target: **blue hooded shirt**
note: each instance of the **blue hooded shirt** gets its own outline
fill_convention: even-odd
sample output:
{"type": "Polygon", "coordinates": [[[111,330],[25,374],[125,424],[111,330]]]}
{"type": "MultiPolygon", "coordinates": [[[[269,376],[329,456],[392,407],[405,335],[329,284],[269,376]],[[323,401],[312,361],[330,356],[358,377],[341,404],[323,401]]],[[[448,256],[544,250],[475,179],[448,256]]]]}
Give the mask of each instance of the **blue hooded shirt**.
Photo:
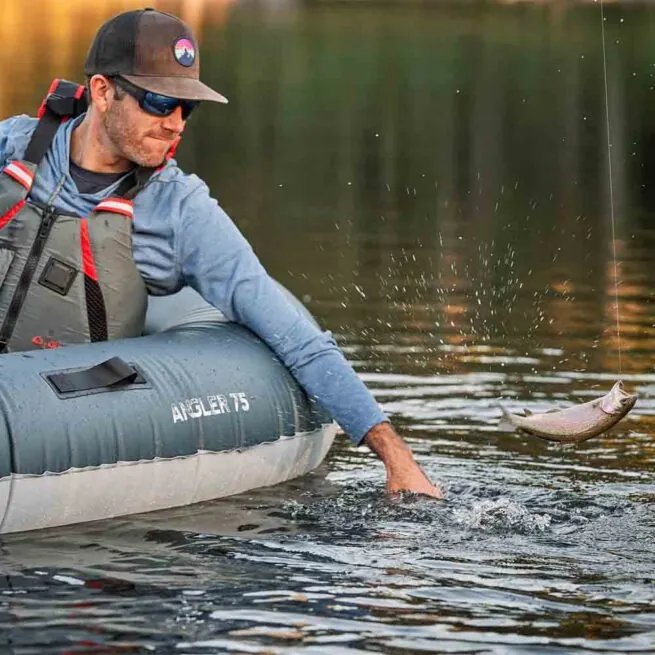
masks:
{"type": "MultiPolygon", "coordinates": [[[[167,164],[134,199],[133,240],[134,260],[151,293],[162,295],[172,294],[185,286],[191,286],[230,320],[243,324],[260,337],[273,350],[310,396],[320,403],[355,443],[359,443],[371,428],[387,419],[377,403],[345,358],[330,333],[319,330],[290,303],[259,261],[248,242],[210,194],[207,185],[197,176],[184,174],[172,158],[167,164]]],[[[82,216],[90,214],[99,201],[114,194],[121,180],[94,195],[79,192],[69,170],[71,134],[78,121],[68,121],[59,128],[49,149],[39,166],[30,196],[36,201],[53,205],[61,211],[82,216]]],[[[22,115],[0,122],[0,168],[15,159],[21,160],[38,120],[22,115]]]]}

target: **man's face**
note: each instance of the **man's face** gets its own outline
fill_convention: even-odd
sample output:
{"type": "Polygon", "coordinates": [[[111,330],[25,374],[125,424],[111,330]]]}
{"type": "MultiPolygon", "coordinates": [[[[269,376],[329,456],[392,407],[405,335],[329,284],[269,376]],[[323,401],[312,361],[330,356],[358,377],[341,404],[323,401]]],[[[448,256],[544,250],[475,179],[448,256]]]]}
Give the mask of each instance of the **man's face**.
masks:
{"type": "Polygon", "coordinates": [[[154,116],[141,109],[136,99],[130,95],[117,89],[107,107],[107,111],[103,115],[103,121],[107,136],[120,155],[142,167],[157,167],[163,163],[168,152],[175,142],[181,135],[185,124],[180,106],[173,113],[165,117],[154,116]]]}

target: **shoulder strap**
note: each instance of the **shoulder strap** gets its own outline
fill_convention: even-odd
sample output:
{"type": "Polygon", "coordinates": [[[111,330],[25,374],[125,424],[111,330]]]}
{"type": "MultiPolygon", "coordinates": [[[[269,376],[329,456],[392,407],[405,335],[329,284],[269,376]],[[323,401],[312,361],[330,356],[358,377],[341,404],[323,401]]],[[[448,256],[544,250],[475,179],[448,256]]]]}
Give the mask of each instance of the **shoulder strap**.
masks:
{"type": "Polygon", "coordinates": [[[78,116],[88,109],[88,102],[85,87],[65,80],[55,79],[51,85],[45,98],[37,114],[39,122],[29,143],[23,159],[27,161],[38,165],[45,155],[60,124],[71,118],[78,116]]]}
{"type": "MultiPolygon", "coordinates": [[[[70,118],[74,118],[85,112],[88,107],[88,95],[85,87],[66,80],[55,79],[52,83],[44,100],[41,105],[37,114],[39,121],[28,145],[23,159],[37,165],[41,162],[52,142],[57,130],[61,124],[70,118]]],[[[180,140],[179,138],[170,149],[163,164],[156,168],[149,168],[139,167],[120,184],[115,195],[131,200],[146,186],[153,174],[161,170],[169,159],[173,157],[180,140]]]]}
{"type": "Polygon", "coordinates": [[[153,168],[138,167],[122,181],[115,191],[113,195],[126,199],[131,200],[144,188],[152,176],[157,170],[153,168]]]}

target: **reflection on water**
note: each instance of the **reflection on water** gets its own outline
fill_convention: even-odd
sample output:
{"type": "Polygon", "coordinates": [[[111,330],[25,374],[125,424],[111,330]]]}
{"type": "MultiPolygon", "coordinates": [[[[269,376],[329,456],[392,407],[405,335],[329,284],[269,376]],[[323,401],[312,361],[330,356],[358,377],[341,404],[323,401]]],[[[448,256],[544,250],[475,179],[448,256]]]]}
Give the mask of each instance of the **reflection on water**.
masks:
{"type": "MultiPolygon", "coordinates": [[[[415,4],[179,1],[155,3],[185,17],[201,34],[204,77],[231,100],[226,107],[203,107],[189,124],[179,161],[206,179],[274,275],[299,295],[340,341],[350,359],[411,443],[431,477],[446,484],[447,502],[382,497],[383,468],[368,451],[339,442],[320,471],[299,481],[199,507],[5,539],[0,548],[0,645],[13,653],[82,652],[450,652],[469,653],[654,652],[655,414],[652,202],[652,10],[648,5],[607,3],[606,16],[617,270],[612,252],[599,4],[516,4],[441,2],[415,4]],[[636,410],[608,437],[565,448],[497,430],[498,404],[537,411],[587,400],[608,391],[619,370],[616,300],[618,296],[622,377],[640,394],[636,410]]],[[[0,114],[33,110],[53,75],[79,79],[88,39],[106,16],[141,4],[127,0],[56,3],[33,0],[29,10],[14,0],[3,4],[0,114]]]]}

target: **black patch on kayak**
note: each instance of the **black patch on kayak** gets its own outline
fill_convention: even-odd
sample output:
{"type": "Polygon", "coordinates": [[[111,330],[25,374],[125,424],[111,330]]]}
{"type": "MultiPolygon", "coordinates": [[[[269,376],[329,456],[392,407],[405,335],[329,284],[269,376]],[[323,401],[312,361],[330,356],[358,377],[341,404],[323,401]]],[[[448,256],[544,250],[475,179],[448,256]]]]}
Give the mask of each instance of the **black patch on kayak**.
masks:
{"type": "Polygon", "coordinates": [[[91,367],[80,367],[55,371],[56,372],[40,373],[58,397],[62,399],[75,398],[93,394],[151,388],[144,376],[135,364],[125,362],[119,358],[113,358],[98,365],[91,367]]]}

